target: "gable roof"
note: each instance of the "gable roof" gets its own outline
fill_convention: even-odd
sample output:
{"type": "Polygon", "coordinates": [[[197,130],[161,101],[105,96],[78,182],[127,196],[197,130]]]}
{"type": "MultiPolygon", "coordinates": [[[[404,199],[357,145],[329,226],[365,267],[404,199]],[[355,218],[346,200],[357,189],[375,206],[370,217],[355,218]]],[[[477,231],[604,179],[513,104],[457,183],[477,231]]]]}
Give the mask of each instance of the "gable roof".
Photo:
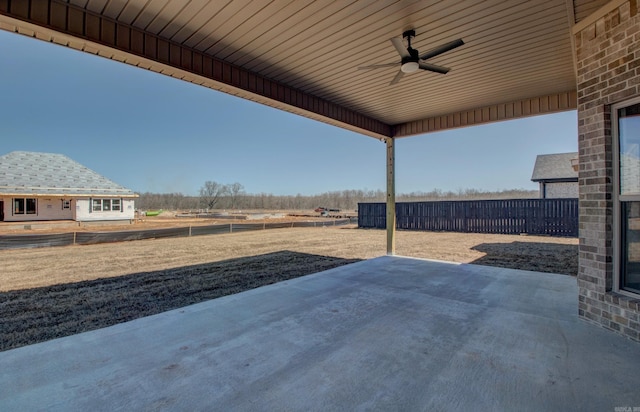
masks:
{"type": "Polygon", "coordinates": [[[16,151],[0,156],[0,194],[9,195],[88,195],[137,197],[137,195],[131,190],[119,185],[103,176],[61,154],[16,151]]]}
{"type": "Polygon", "coordinates": [[[571,160],[578,157],[578,152],[572,152],[570,153],[551,154],[539,155],[537,156],[531,180],[535,182],[546,181],[578,181],[578,172],[573,169],[571,160]]]}

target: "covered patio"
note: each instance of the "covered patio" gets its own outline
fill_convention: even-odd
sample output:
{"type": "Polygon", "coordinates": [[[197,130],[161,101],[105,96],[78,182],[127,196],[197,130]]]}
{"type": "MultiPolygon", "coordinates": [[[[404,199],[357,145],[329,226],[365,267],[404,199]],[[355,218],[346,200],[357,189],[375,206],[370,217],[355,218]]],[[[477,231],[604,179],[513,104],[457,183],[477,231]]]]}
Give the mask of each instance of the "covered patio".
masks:
{"type": "Polygon", "coordinates": [[[575,299],[577,288],[574,277],[475,265],[386,256],[349,265],[106,328],[0,353],[0,369],[8,372],[0,375],[0,409],[7,410],[298,410],[613,410],[618,407],[640,406],[637,343],[578,320],[575,299]]]}
{"type": "Polygon", "coordinates": [[[640,246],[635,228],[640,217],[640,190],[637,184],[639,135],[631,128],[620,127],[640,117],[640,53],[637,48],[640,19],[638,0],[442,1],[288,1],[239,0],[230,2],[161,0],[0,0],[0,29],[10,31],[121,62],[288,111],[381,140],[386,148],[386,198],[387,255],[395,254],[395,151],[397,139],[436,131],[577,109],[578,117],[580,246],[577,296],[579,317],[636,340],[640,340],[640,275],[637,271],[640,246]],[[620,167],[623,162],[634,167],[620,167]]]}
{"type": "Polygon", "coordinates": [[[624,260],[639,248],[622,233],[624,205],[640,203],[640,193],[632,191],[620,198],[617,117],[635,114],[640,103],[638,35],[640,28],[638,0],[454,1],[358,1],[228,2],[147,0],[49,0],[33,1],[0,0],[0,28],[147,69],[341,127],[384,141],[387,172],[387,254],[395,253],[395,141],[402,137],[577,108],[579,124],[580,264],[577,281],[571,277],[387,256],[103,329],[0,353],[0,410],[154,410],[158,409],[291,410],[371,409],[424,410],[607,410],[640,407],[638,343],[625,338],[640,339],[640,294],[623,278],[624,260]],[[409,30],[417,31],[414,47],[424,52],[460,38],[465,44],[428,62],[453,69],[447,74],[419,72],[406,75],[394,85],[400,66],[399,51],[390,40],[409,30]],[[384,69],[362,70],[357,67],[396,62],[384,69]],[[616,332],[582,322],[579,317],[616,332]]]}

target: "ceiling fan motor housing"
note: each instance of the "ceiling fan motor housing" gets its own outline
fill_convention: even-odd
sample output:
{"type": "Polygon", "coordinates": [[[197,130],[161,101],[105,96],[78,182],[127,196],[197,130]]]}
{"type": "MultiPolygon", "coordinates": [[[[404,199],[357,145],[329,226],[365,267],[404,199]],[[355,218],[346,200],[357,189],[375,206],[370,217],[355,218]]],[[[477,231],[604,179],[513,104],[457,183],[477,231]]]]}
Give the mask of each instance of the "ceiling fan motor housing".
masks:
{"type": "Polygon", "coordinates": [[[410,56],[406,57],[402,58],[401,68],[400,68],[402,72],[407,73],[411,73],[416,71],[420,68],[419,67],[418,57],[410,56]]]}

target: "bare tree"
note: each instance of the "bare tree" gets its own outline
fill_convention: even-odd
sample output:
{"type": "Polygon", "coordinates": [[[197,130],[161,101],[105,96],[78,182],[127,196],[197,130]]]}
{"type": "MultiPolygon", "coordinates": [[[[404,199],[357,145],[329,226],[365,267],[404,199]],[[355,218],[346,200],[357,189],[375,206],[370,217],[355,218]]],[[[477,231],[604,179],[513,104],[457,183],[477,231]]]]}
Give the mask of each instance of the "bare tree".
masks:
{"type": "Polygon", "coordinates": [[[229,185],[228,186],[228,193],[230,200],[231,205],[231,209],[235,209],[237,204],[238,197],[243,194],[244,194],[244,187],[241,183],[236,182],[229,185]]]}
{"type": "Polygon", "coordinates": [[[213,209],[220,199],[227,191],[227,186],[214,181],[206,181],[204,185],[200,189],[200,193],[201,203],[208,209],[213,209]]]}

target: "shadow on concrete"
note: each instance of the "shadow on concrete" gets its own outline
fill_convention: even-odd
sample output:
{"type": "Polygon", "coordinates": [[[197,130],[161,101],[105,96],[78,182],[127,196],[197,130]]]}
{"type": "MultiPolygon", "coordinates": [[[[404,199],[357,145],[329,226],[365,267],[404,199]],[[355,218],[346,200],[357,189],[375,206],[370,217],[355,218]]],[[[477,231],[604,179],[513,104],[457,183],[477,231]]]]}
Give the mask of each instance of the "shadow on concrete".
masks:
{"type": "Polygon", "coordinates": [[[578,271],[578,245],[536,242],[514,242],[510,243],[482,243],[471,249],[487,254],[480,258],[470,263],[476,264],[514,269],[520,269],[551,273],[557,273],[576,276],[578,271]]]}
{"type": "Polygon", "coordinates": [[[135,273],[130,275],[0,293],[0,351],[101,328],[263,286],[353,263],[360,260],[307,254],[289,251],[282,251],[272,253],[150,272],[135,273]]]}

